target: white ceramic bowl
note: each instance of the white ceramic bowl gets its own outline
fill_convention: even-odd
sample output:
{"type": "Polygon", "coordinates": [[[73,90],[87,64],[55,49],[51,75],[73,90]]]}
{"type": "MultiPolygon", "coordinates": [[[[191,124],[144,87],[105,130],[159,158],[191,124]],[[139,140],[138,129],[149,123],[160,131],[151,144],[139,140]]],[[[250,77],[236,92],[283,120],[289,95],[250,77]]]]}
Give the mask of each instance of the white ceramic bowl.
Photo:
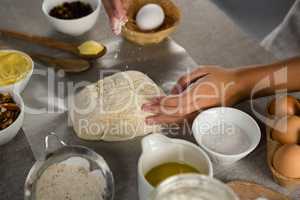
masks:
{"type": "Polygon", "coordinates": [[[21,128],[23,124],[24,114],[24,103],[20,95],[16,93],[10,92],[9,92],[12,96],[15,102],[20,108],[20,113],[16,120],[8,127],[5,129],[0,131],[0,145],[6,144],[7,143],[13,139],[17,134],[21,128]]]}
{"type": "MultiPolygon", "coordinates": [[[[261,132],[259,127],[256,121],[252,117],[245,113],[239,110],[234,108],[224,107],[217,107],[201,112],[196,118],[193,123],[192,128],[193,134],[197,142],[209,155],[214,163],[225,165],[231,164],[241,159],[247,155],[255,149],[259,143],[261,138],[261,132]],[[231,127],[238,127],[242,134],[247,134],[247,139],[250,145],[245,147],[242,152],[231,154],[220,153],[215,151],[203,144],[203,138],[204,134],[211,134],[211,138],[214,131],[210,130],[217,130],[211,127],[216,127],[221,125],[225,125],[223,124],[234,125],[231,127]]],[[[231,141],[235,144],[240,141],[231,141]]]]}
{"type": "Polygon", "coordinates": [[[60,32],[70,35],[74,36],[78,36],[83,34],[91,29],[95,24],[99,16],[100,9],[102,4],[100,0],[80,0],[84,2],[90,3],[94,11],[90,14],[84,17],[77,19],[68,20],[60,19],[50,16],[49,13],[53,7],[60,5],[65,2],[73,2],[78,0],[44,0],[42,7],[42,10],[44,14],[50,23],[51,24],[52,24],[54,28],[60,32]]]}
{"type": "Polygon", "coordinates": [[[33,73],[34,65],[34,63],[30,56],[23,52],[15,50],[0,50],[1,53],[1,51],[10,52],[16,52],[21,54],[27,58],[30,62],[32,66],[31,70],[27,74],[25,78],[18,81],[18,82],[8,85],[4,86],[0,86],[0,92],[10,92],[19,93],[19,94],[23,92],[23,91],[27,85],[33,73]]]}

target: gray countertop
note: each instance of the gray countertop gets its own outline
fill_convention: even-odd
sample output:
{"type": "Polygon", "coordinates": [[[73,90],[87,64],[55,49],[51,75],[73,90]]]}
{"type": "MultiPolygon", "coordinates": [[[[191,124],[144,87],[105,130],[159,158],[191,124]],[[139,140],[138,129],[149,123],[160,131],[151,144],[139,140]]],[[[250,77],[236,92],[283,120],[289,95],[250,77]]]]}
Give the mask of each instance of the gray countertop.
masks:
{"type": "MultiPolygon", "coordinates": [[[[257,64],[268,63],[275,60],[270,54],[266,52],[259,46],[257,41],[253,40],[243,33],[219,10],[210,2],[205,0],[176,0],[176,2],[183,12],[183,20],[179,28],[172,38],[183,47],[198,64],[217,64],[229,67],[257,64]]],[[[56,32],[49,26],[41,11],[41,0],[1,0],[0,5],[0,27],[63,39],[69,41],[80,41],[90,38],[97,40],[119,40],[112,35],[109,29],[103,10],[97,24],[91,32],[79,38],[71,38],[56,32]]],[[[0,200],[16,200],[23,199],[23,186],[27,174],[33,164],[35,159],[30,146],[24,133],[20,131],[16,138],[8,144],[0,147],[0,200]]],[[[273,182],[271,175],[267,167],[264,137],[259,147],[247,157],[234,165],[225,167],[215,166],[215,176],[225,182],[232,180],[247,180],[256,182],[270,187],[277,190],[284,191],[278,185],[273,182]]],[[[127,172],[134,172],[135,169],[126,169],[131,166],[123,162],[123,166],[122,170],[117,167],[120,163],[110,157],[121,156],[126,157],[129,162],[136,163],[140,153],[140,148],[135,146],[139,145],[140,139],[136,139],[125,143],[127,148],[115,155],[109,156],[107,161],[111,164],[117,182],[116,199],[125,200],[132,200],[137,199],[135,175],[127,172]],[[126,178],[129,182],[125,183],[126,178]],[[138,149],[135,151],[130,149],[138,149]]],[[[94,149],[99,153],[106,155],[111,153],[108,148],[103,152],[99,152],[102,150],[97,143],[82,143],[94,149]]],[[[251,114],[248,103],[245,102],[237,106],[241,109],[251,114]]],[[[262,107],[265,105],[266,99],[256,100],[256,104],[262,107]]],[[[0,36],[0,42],[4,40],[0,36]]],[[[193,141],[191,137],[186,138],[193,141]]],[[[43,126],[39,128],[43,131],[43,126]]],[[[265,127],[261,126],[263,131],[265,127]]],[[[74,143],[77,142],[75,138],[74,143]]]]}

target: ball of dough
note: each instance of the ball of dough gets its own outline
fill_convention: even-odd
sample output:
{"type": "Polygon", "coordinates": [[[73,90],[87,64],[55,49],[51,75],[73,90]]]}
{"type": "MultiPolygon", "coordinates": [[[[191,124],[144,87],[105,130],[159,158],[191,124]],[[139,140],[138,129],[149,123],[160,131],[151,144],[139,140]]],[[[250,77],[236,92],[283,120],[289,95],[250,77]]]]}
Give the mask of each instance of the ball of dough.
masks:
{"type": "Polygon", "coordinates": [[[149,125],[145,124],[145,118],[153,114],[142,111],[141,107],[144,103],[148,102],[151,98],[165,95],[164,93],[149,77],[142,73],[137,71],[127,71],[115,74],[98,81],[97,83],[87,86],[74,97],[72,105],[70,109],[70,117],[73,124],[73,127],[78,137],[88,140],[94,140],[117,141],[128,140],[139,136],[143,136],[150,133],[160,131],[161,126],[157,125],[149,125]]]}

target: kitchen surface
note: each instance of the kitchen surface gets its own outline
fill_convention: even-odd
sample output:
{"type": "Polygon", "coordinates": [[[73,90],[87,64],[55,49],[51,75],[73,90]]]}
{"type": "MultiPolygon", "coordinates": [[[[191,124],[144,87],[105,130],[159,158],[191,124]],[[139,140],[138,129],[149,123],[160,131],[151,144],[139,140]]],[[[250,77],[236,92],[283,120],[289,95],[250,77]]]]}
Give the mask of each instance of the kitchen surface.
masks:
{"type": "MultiPolygon", "coordinates": [[[[41,0],[0,0],[0,29],[12,30],[25,33],[54,38],[67,42],[80,43],[89,40],[99,41],[107,47],[106,55],[92,62],[91,68],[81,74],[71,75],[58,72],[51,75],[64,83],[71,81],[85,81],[94,82],[99,79],[97,73],[104,69],[111,69],[110,73],[120,70],[136,70],[141,71],[148,75],[167,92],[181,74],[198,66],[207,64],[222,65],[227,68],[257,64],[263,64],[276,61],[275,57],[260,46],[259,41],[240,28],[217,6],[213,2],[205,0],[173,0],[181,11],[181,21],[176,31],[172,34],[171,38],[155,46],[141,47],[126,40],[121,36],[116,36],[112,34],[103,6],[100,11],[100,16],[92,30],[81,36],[70,36],[57,32],[49,23],[43,13],[41,0]]],[[[26,178],[35,161],[44,158],[44,137],[54,131],[65,143],[73,145],[83,145],[93,150],[105,159],[114,177],[115,185],[115,200],[138,200],[137,164],[142,151],[141,144],[141,136],[127,141],[119,141],[112,143],[101,141],[91,141],[81,140],[68,125],[69,121],[65,108],[54,95],[59,94],[56,89],[45,91],[48,81],[36,75],[30,80],[22,95],[25,106],[37,108],[44,106],[59,112],[36,114],[25,113],[23,126],[15,138],[8,143],[0,147],[0,200],[19,200],[24,199],[24,186],[26,178]],[[48,96],[53,97],[53,102],[48,102],[44,99],[48,96]]],[[[247,156],[231,165],[213,165],[213,171],[214,177],[226,183],[232,181],[250,181],[264,186],[290,196],[290,192],[274,182],[271,171],[268,166],[267,159],[265,126],[257,119],[262,137],[257,148],[247,156]]],[[[53,56],[63,56],[60,51],[44,48],[6,37],[0,34],[0,47],[21,50],[29,54],[38,53],[47,54],[53,56]]],[[[254,101],[258,112],[263,113],[268,101],[272,98],[261,98],[254,101]]],[[[246,101],[234,106],[256,118],[251,111],[250,102],[246,101]]],[[[197,142],[187,130],[183,135],[180,129],[178,138],[183,138],[197,145],[197,142]]],[[[47,67],[39,62],[34,62],[35,68],[38,72],[47,71],[47,67]]],[[[254,134],[256,128],[251,128],[254,134]]]]}

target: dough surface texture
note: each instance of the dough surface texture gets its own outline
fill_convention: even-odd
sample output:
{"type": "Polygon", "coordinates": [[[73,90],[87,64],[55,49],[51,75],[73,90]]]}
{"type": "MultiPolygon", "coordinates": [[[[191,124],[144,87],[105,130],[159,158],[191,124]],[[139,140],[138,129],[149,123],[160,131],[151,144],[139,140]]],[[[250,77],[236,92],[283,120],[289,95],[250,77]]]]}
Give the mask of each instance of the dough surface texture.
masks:
{"type": "Polygon", "coordinates": [[[100,80],[96,83],[87,86],[74,96],[73,103],[70,109],[70,115],[73,126],[74,129],[79,138],[90,140],[119,141],[132,139],[138,136],[143,136],[150,133],[160,131],[161,126],[157,125],[145,125],[145,118],[152,114],[141,111],[141,106],[152,98],[165,95],[164,93],[149,77],[142,73],[137,71],[127,71],[125,72],[120,72],[100,80]]]}

